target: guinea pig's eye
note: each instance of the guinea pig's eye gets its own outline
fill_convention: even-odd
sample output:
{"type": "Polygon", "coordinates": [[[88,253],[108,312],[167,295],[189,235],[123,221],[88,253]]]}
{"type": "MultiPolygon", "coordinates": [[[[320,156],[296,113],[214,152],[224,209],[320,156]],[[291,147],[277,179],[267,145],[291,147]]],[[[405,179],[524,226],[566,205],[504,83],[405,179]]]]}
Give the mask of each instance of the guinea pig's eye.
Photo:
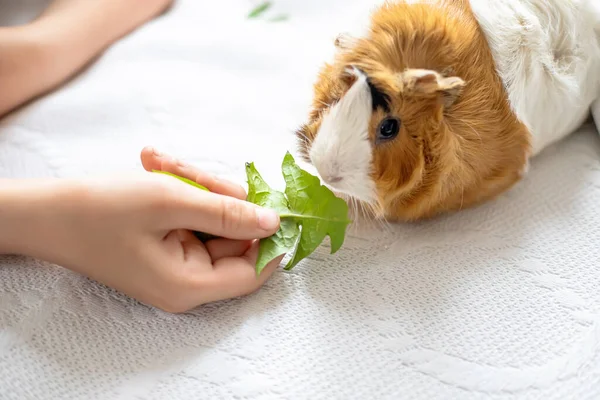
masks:
{"type": "Polygon", "coordinates": [[[378,128],[378,139],[385,140],[393,139],[399,133],[400,127],[400,121],[395,118],[385,118],[380,124],[378,128]]]}

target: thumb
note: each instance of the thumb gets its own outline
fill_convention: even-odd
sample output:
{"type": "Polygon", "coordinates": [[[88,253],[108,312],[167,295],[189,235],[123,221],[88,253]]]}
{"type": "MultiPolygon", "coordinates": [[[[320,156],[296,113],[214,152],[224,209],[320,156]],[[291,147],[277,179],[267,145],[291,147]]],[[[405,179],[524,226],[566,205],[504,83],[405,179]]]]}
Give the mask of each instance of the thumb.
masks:
{"type": "Polygon", "coordinates": [[[245,240],[259,239],[273,235],[279,229],[280,221],[278,213],[273,210],[255,205],[247,201],[232,197],[204,191],[193,188],[177,195],[177,200],[173,202],[174,207],[168,207],[171,209],[169,218],[170,228],[174,228],[194,230],[230,239],[245,240]]]}

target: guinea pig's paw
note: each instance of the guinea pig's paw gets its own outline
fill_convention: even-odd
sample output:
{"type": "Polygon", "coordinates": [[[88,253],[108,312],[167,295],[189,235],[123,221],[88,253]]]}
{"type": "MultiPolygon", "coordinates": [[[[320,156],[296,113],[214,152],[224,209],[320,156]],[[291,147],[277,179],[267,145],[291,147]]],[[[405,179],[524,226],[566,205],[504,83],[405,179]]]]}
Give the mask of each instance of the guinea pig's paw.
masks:
{"type": "Polygon", "coordinates": [[[529,148],[525,150],[524,155],[524,162],[519,172],[519,178],[522,179],[529,173],[530,167],[530,160],[533,154],[531,148],[529,148]]]}
{"type": "Polygon", "coordinates": [[[522,167],[522,168],[519,172],[519,176],[520,178],[524,178],[528,173],[530,168],[530,161],[528,157],[522,167]]]}
{"type": "Polygon", "coordinates": [[[400,74],[400,82],[403,92],[416,95],[428,95],[439,94],[443,96],[445,106],[451,105],[457,99],[466,83],[464,80],[456,76],[444,76],[436,71],[424,69],[408,69],[400,74]]]}

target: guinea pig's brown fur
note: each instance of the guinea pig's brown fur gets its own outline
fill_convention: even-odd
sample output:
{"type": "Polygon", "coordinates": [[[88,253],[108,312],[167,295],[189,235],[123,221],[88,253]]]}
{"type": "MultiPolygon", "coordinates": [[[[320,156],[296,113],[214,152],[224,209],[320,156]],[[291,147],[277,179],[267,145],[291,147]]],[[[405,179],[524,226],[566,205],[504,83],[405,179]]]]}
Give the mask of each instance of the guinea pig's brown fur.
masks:
{"type": "MultiPolygon", "coordinates": [[[[347,91],[355,78],[344,72],[350,65],[361,69],[377,87],[389,97],[391,113],[401,119],[401,129],[395,141],[373,147],[372,177],[376,185],[379,216],[391,220],[415,220],[432,217],[440,213],[469,207],[490,199],[507,190],[521,178],[530,150],[530,135],[526,127],[518,121],[511,109],[501,81],[495,70],[493,57],[467,0],[442,0],[435,4],[406,4],[400,1],[387,3],[373,13],[368,37],[336,42],[339,48],[334,62],[323,67],[314,86],[314,97],[308,122],[297,130],[302,156],[308,161],[308,150],[318,131],[323,113],[347,91]]],[[[369,138],[375,141],[375,131],[385,112],[375,110],[369,128],[369,138]]]]}

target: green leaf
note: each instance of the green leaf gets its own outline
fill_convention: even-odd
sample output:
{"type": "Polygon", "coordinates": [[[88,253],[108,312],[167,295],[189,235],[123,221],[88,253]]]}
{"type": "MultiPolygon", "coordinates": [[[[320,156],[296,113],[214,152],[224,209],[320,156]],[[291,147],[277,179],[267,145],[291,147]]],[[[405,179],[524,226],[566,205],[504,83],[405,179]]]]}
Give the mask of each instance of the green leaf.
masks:
{"type": "Polygon", "coordinates": [[[257,6],[253,9],[251,11],[248,16],[248,18],[256,18],[260,16],[262,14],[268,9],[272,6],[272,2],[268,1],[265,1],[257,6]]]}
{"type": "MultiPolygon", "coordinates": [[[[277,257],[286,253],[294,249],[300,231],[297,222],[292,219],[284,219],[282,218],[280,222],[280,228],[275,234],[268,238],[262,239],[259,246],[259,252],[256,267],[256,272],[259,275],[269,262],[277,257]]],[[[258,205],[264,207],[273,209],[281,215],[290,214],[291,211],[284,193],[272,189],[264,180],[255,167],[254,163],[246,163],[246,170],[248,185],[248,192],[247,201],[258,205]]]]}
{"type": "Polygon", "coordinates": [[[301,169],[295,162],[291,154],[287,152],[282,165],[282,170],[286,185],[285,192],[291,209],[302,227],[302,231],[296,252],[285,268],[288,270],[293,268],[300,261],[316,250],[326,236],[330,236],[331,246],[331,254],[337,252],[342,246],[345,239],[345,233],[348,226],[351,222],[348,217],[348,205],[344,200],[335,196],[327,187],[322,185],[317,177],[301,169]]]}
{"type": "Polygon", "coordinates": [[[287,151],[282,164],[282,172],[286,183],[285,196],[280,192],[275,191],[268,186],[256,171],[253,164],[247,164],[247,170],[249,190],[248,201],[275,209],[280,213],[281,225],[280,229],[274,236],[261,240],[257,269],[257,274],[272,260],[282,254],[293,251],[292,256],[285,269],[290,270],[317,249],[327,235],[331,239],[331,254],[337,252],[343,244],[346,230],[351,221],[348,218],[348,206],[344,200],[335,196],[328,188],[320,184],[320,180],[315,176],[301,169],[295,162],[291,154],[287,151]]]}

